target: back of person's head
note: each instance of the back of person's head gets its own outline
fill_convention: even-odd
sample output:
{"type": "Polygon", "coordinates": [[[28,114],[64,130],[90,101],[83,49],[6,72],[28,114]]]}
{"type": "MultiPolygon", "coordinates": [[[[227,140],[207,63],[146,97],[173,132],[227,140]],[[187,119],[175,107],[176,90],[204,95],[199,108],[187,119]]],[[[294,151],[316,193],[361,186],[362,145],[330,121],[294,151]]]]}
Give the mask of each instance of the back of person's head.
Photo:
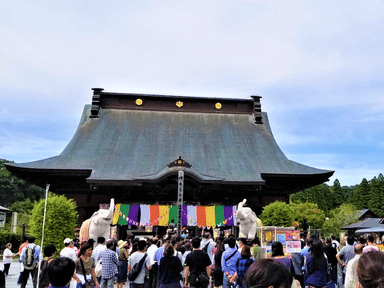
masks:
{"type": "Polygon", "coordinates": [[[243,259],[247,259],[251,258],[251,254],[250,247],[246,245],[244,245],[241,250],[241,256],[243,259]]]}
{"type": "Polygon", "coordinates": [[[362,244],[358,244],[354,246],[354,250],[355,254],[362,254],[363,252],[363,248],[366,247],[362,244]]]}
{"type": "Polygon", "coordinates": [[[179,242],[174,238],[171,240],[171,244],[174,246],[179,242]]]}
{"type": "Polygon", "coordinates": [[[305,240],[305,244],[309,247],[311,247],[313,242],[313,239],[309,238],[306,238],[305,240]]]}
{"type": "Polygon", "coordinates": [[[106,239],[104,238],[106,237],[101,237],[103,236],[97,238],[97,243],[102,244],[104,244],[106,239]]]}
{"type": "Polygon", "coordinates": [[[355,241],[355,240],[354,236],[350,235],[349,237],[348,235],[347,242],[348,245],[353,245],[355,241]]]}
{"type": "Polygon", "coordinates": [[[369,234],[367,238],[368,242],[373,243],[375,242],[375,239],[373,235],[371,234],[369,234]]]}
{"type": "Polygon", "coordinates": [[[186,251],[192,251],[192,245],[190,241],[186,241],[184,245],[186,251]]]}
{"type": "Polygon", "coordinates": [[[384,253],[380,251],[371,251],[367,253],[363,253],[358,262],[357,267],[357,274],[359,282],[363,288],[384,288],[384,253]]]}
{"type": "Polygon", "coordinates": [[[199,237],[194,237],[192,240],[192,247],[196,249],[200,247],[200,244],[201,242],[199,237]]]}
{"type": "Polygon", "coordinates": [[[172,244],[166,244],[164,248],[164,257],[172,257],[174,254],[174,248],[172,244]]]}
{"type": "Polygon", "coordinates": [[[29,242],[29,236],[24,236],[23,239],[24,242],[29,242]]]}
{"type": "Polygon", "coordinates": [[[272,252],[272,257],[280,256],[284,256],[284,253],[282,243],[278,241],[277,241],[273,243],[271,248],[272,252]]]}
{"type": "Polygon", "coordinates": [[[115,246],[115,245],[114,241],[110,240],[111,241],[107,241],[106,246],[107,248],[113,250],[113,249],[115,246]]]}
{"type": "Polygon", "coordinates": [[[333,234],[331,237],[332,240],[336,240],[336,238],[333,234]]]}
{"type": "Polygon", "coordinates": [[[233,237],[229,237],[227,242],[229,247],[232,248],[234,248],[236,244],[236,239],[233,237]]]}
{"type": "Polygon", "coordinates": [[[89,242],[86,242],[82,243],[82,244],[80,248],[80,255],[84,255],[84,254],[89,248],[93,248],[93,247],[89,242]]]}
{"type": "Polygon", "coordinates": [[[239,238],[239,242],[243,245],[247,245],[247,239],[242,237],[243,238],[239,238]]]}
{"type": "Polygon", "coordinates": [[[357,242],[364,245],[366,244],[366,239],[365,238],[361,236],[361,237],[358,238],[357,242]]]}
{"type": "Polygon", "coordinates": [[[332,243],[332,239],[328,237],[327,239],[326,237],[326,244],[331,244],[332,243]]]}
{"type": "Polygon", "coordinates": [[[222,251],[223,253],[225,249],[224,248],[224,243],[222,241],[218,240],[216,246],[217,249],[216,250],[215,254],[222,254],[222,251]]]}
{"type": "Polygon", "coordinates": [[[205,239],[209,239],[211,236],[210,232],[206,232],[205,231],[204,236],[205,239]]]}
{"type": "Polygon", "coordinates": [[[260,241],[258,237],[255,237],[252,242],[254,242],[252,243],[260,246],[260,241]]]}
{"type": "Polygon", "coordinates": [[[314,261],[314,265],[316,269],[321,269],[324,263],[325,257],[323,251],[322,242],[319,240],[314,240],[311,249],[311,253],[313,256],[314,261]]]}
{"type": "Polygon", "coordinates": [[[35,237],[31,236],[30,236],[28,240],[29,243],[34,243],[35,241],[35,237]]]}
{"type": "Polygon", "coordinates": [[[155,245],[157,244],[158,240],[158,238],[156,237],[152,237],[151,239],[151,243],[155,245]]]}
{"type": "Polygon", "coordinates": [[[51,244],[47,245],[44,248],[44,253],[45,257],[49,257],[53,256],[56,252],[56,248],[55,245],[51,244]]]}
{"type": "Polygon", "coordinates": [[[266,288],[271,286],[274,288],[290,288],[292,283],[292,278],[287,269],[286,266],[279,262],[272,259],[261,259],[252,264],[249,269],[246,275],[245,282],[245,286],[251,288],[255,288],[259,287],[262,288],[266,288]]]}
{"type": "Polygon", "coordinates": [[[144,240],[139,240],[138,245],[138,250],[140,251],[144,251],[146,246],[146,241],[144,240]]]}
{"type": "Polygon", "coordinates": [[[75,268],[75,264],[74,261],[69,258],[65,257],[61,257],[54,259],[49,263],[48,268],[48,276],[50,280],[52,286],[57,287],[62,287],[68,285],[74,273],[75,268]]]}

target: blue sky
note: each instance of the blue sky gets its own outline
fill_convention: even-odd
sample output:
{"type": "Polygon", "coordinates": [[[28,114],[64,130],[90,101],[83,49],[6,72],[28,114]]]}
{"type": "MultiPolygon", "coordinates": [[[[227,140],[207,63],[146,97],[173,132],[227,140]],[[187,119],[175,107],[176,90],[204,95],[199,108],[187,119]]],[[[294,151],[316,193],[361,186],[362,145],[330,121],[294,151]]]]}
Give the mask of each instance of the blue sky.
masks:
{"type": "Polygon", "coordinates": [[[74,134],[84,105],[91,103],[92,87],[101,87],[110,92],[145,93],[196,96],[247,98],[251,95],[262,95],[262,110],[268,113],[273,133],[279,145],[289,159],[312,166],[336,171],[330,182],[338,178],[343,186],[358,184],[364,177],[370,179],[384,172],[384,78],[384,16],[384,1],[256,1],[75,1],[15,1],[2,2],[0,61],[0,157],[19,162],[26,162],[54,156],[61,152],[74,134]]]}

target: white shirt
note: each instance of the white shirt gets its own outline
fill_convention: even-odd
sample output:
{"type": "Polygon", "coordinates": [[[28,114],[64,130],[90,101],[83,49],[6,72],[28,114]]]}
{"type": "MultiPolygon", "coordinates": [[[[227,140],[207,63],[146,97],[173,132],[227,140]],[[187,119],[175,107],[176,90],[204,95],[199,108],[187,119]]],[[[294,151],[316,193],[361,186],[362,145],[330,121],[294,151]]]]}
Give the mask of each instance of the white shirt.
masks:
{"type": "Polygon", "coordinates": [[[149,248],[148,246],[147,252],[148,256],[150,259],[151,263],[154,263],[156,260],[154,258],[156,250],[157,252],[158,247],[154,244],[152,244],[149,248]]]}
{"type": "Polygon", "coordinates": [[[106,245],[100,244],[98,246],[97,245],[93,251],[92,256],[97,263],[101,258],[101,252],[105,250],[106,249],[106,245]]]}
{"type": "Polygon", "coordinates": [[[72,259],[74,261],[76,261],[77,258],[75,253],[74,249],[73,249],[69,247],[66,247],[62,249],[60,253],[60,257],[66,257],[72,259]]]}
{"type": "Polygon", "coordinates": [[[345,288],[357,288],[358,286],[358,280],[356,268],[357,268],[358,261],[361,255],[359,254],[358,254],[348,262],[346,273],[345,282],[345,288]]]}
{"type": "Polygon", "coordinates": [[[12,263],[12,256],[14,255],[10,249],[6,248],[3,253],[3,262],[4,264],[8,264],[12,263]]]}

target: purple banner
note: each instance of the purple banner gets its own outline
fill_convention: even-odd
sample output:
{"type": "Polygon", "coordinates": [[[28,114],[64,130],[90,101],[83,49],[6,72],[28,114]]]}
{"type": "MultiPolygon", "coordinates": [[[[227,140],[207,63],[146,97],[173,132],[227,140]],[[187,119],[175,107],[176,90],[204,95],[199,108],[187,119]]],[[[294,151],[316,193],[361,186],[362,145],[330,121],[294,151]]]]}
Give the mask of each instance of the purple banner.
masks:
{"type": "Polygon", "coordinates": [[[226,226],[230,226],[234,225],[233,216],[233,207],[231,206],[224,206],[224,217],[226,221],[227,219],[227,222],[225,224],[226,226]]]}
{"type": "Polygon", "coordinates": [[[138,217],[138,213],[140,206],[141,205],[130,205],[129,215],[128,216],[129,220],[128,221],[128,225],[137,225],[138,217]]]}
{"type": "Polygon", "coordinates": [[[184,226],[188,225],[188,221],[187,214],[188,214],[187,209],[187,205],[183,205],[182,214],[182,225],[184,226]]]}

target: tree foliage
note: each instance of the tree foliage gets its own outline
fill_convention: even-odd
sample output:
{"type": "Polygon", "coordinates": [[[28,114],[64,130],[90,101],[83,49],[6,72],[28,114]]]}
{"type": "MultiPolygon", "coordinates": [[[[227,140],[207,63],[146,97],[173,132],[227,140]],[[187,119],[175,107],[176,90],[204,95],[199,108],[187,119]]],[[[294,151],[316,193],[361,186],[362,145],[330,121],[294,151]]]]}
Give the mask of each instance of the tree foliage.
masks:
{"type": "Polygon", "coordinates": [[[324,223],[322,232],[324,236],[337,235],[342,231],[341,228],[345,226],[349,225],[358,221],[359,212],[355,206],[351,204],[343,204],[338,207],[330,211],[330,217],[324,223]]]}
{"type": "Polygon", "coordinates": [[[268,226],[287,227],[291,227],[293,223],[294,219],[294,213],[289,205],[283,202],[279,201],[276,201],[264,207],[261,216],[261,218],[263,225],[268,226]]]}
{"type": "Polygon", "coordinates": [[[0,159],[0,205],[6,207],[12,204],[16,201],[22,201],[28,198],[34,201],[44,197],[45,193],[44,189],[30,184],[19,178],[13,175],[5,168],[4,163],[12,162],[4,159],[0,159]]]}
{"type": "Polygon", "coordinates": [[[295,193],[290,196],[290,203],[314,203],[318,205],[318,208],[326,213],[333,208],[333,204],[332,193],[328,185],[324,184],[321,184],[295,193]]]}
{"type": "Polygon", "coordinates": [[[308,225],[312,228],[321,229],[325,220],[325,215],[324,211],[320,210],[317,204],[313,203],[301,203],[297,204],[294,203],[290,204],[291,207],[294,212],[295,218],[297,218],[299,222],[299,223],[303,223],[304,219],[306,219],[308,225]]]}
{"type": "MultiPolygon", "coordinates": [[[[52,193],[49,193],[47,204],[47,210],[45,226],[44,241],[45,244],[54,244],[59,249],[64,248],[63,240],[66,238],[73,238],[78,216],[75,203],[72,199],[68,199],[62,195],[56,195],[52,193]]],[[[42,199],[35,204],[31,214],[30,226],[31,232],[36,238],[37,244],[40,244],[42,235],[43,218],[44,212],[45,199],[42,199]]]]}
{"type": "Polygon", "coordinates": [[[335,207],[340,206],[343,202],[344,204],[345,198],[343,194],[343,190],[340,183],[338,179],[337,178],[334,182],[334,183],[331,190],[332,191],[333,201],[333,206],[335,207]]]}

